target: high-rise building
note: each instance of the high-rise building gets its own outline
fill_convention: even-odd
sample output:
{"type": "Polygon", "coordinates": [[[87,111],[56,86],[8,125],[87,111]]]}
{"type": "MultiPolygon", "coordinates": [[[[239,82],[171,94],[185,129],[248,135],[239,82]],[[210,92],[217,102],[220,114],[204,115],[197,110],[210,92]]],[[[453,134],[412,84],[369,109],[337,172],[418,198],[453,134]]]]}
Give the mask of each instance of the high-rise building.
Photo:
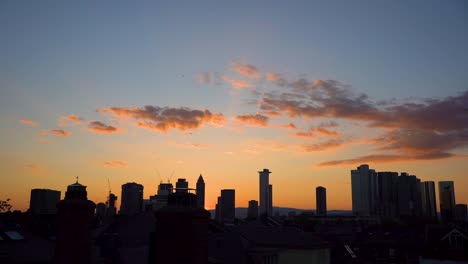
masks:
{"type": "Polygon", "coordinates": [[[351,170],[352,199],[352,206],[353,214],[359,216],[372,216],[376,215],[377,207],[377,185],[376,174],[375,170],[369,169],[369,165],[365,164],[360,166],[355,170],[351,170]]]}
{"type": "Polygon", "coordinates": [[[106,214],[106,205],[103,203],[99,203],[97,204],[96,205],[96,213],[95,211],[96,217],[98,217],[100,219],[104,218],[106,214]]]}
{"type": "Polygon", "coordinates": [[[77,182],[68,186],[66,191],[64,200],[60,201],[57,206],[57,220],[56,239],[54,257],[53,263],[87,264],[91,263],[92,234],[91,233],[92,222],[94,217],[95,204],[87,199],[87,195],[86,186],[79,184],[77,179],[77,182]]]}
{"type": "Polygon", "coordinates": [[[183,178],[179,178],[177,182],[176,183],[176,192],[187,193],[188,191],[188,182],[183,178]]]}
{"type": "Polygon", "coordinates": [[[116,209],[116,204],[117,196],[115,194],[111,193],[109,193],[109,195],[107,203],[107,216],[113,216],[115,215],[117,210],[116,209]]]}
{"type": "Polygon", "coordinates": [[[316,188],[316,214],[319,216],[323,216],[327,215],[326,188],[320,186],[316,188]]]}
{"type": "Polygon", "coordinates": [[[398,209],[400,217],[408,217],[421,216],[421,185],[420,181],[416,176],[412,175],[410,176],[408,173],[402,172],[398,178],[398,209]]]}
{"type": "Polygon", "coordinates": [[[258,201],[254,200],[250,200],[248,204],[248,211],[247,218],[250,219],[257,219],[258,217],[258,201]]]}
{"type": "Polygon", "coordinates": [[[168,195],[173,192],[173,186],[171,182],[165,183],[161,182],[158,186],[157,194],[149,197],[149,203],[151,206],[153,211],[155,211],[168,205],[168,195]]]}
{"type": "Polygon", "coordinates": [[[132,215],[141,213],[143,206],[143,185],[135,183],[127,183],[122,186],[121,203],[120,210],[120,214],[128,215],[132,215]]]}
{"type": "Polygon", "coordinates": [[[197,204],[199,207],[204,208],[205,208],[205,183],[203,178],[201,174],[200,175],[197,181],[196,186],[197,204]]]}
{"type": "Polygon", "coordinates": [[[269,174],[272,172],[267,169],[263,169],[263,171],[259,171],[259,211],[260,215],[264,215],[265,214],[269,216],[273,215],[272,214],[272,197],[271,193],[272,189],[271,185],[269,183],[269,174]]]}
{"type": "Polygon", "coordinates": [[[32,213],[39,214],[57,214],[57,205],[60,200],[61,193],[60,191],[45,189],[32,189],[30,199],[30,209],[32,213]]]}
{"type": "Polygon", "coordinates": [[[435,186],[434,182],[432,181],[427,181],[425,182],[421,182],[421,198],[422,216],[426,218],[433,219],[437,219],[436,201],[435,186]]]}
{"type": "Polygon", "coordinates": [[[467,217],[468,215],[468,209],[467,204],[456,204],[455,209],[455,221],[459,223],[464,223],[468,221],[467,217]]]}
{"type": "Polygon", "coordinates": [[[438,181],[439,189],[440,211],[442,222],[447,223],[451,222],[454,220],[455,198],[454,182],[452,181],[438,181]]]}
{"type": "Polygon", "coordinates": [[[235,215],[235,190],[233,189],[223,189],[225,190],[221,190],[220,203],[218,204],[219,208],[220,216],[220,222],[225,223],[231,223],[234,221],[235,215]]]}
{"type": "Polygon", "coordinates": [[[377,175],[378,201],[377,212],[377,216],[390,218],[397,216],[398,194],[398,172],[378,172],[377,175]]]}

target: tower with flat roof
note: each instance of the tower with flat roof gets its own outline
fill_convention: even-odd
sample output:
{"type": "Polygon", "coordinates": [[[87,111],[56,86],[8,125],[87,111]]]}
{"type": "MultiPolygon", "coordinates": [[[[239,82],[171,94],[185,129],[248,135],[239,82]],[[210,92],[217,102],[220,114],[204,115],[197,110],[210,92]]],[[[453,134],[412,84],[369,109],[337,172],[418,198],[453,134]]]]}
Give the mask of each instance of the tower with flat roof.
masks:
{"type": "Polygon", "coordinates": [[[272,214],[272,187],[269,183],[269,176],[272,172],[265,168],[263,171],[259,171],[259,213],[260,215],[264,215],[271,216],[272,214]]]}

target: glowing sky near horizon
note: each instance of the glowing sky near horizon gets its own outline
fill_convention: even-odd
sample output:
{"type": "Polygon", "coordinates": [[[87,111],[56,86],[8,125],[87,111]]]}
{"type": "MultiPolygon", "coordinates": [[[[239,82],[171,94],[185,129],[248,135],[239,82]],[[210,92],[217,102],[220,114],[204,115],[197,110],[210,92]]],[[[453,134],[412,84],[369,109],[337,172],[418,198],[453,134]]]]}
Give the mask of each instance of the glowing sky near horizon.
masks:
{"type": "Polygon", "coordinates": [[[258,171],[267,168],[271,170],[275,206],[315,209],[315,186],[327,187],[328,209],[351,209],[350,170],[365,162],[378,171],[408,172],[425,181],[455,180],[456,203],[468,203],[468,86],[468,30],[467,5],[465,1],[341,1],[291,1],[221,3],[214,1],[197,1],[177,5],[173,2],[147,1],[128,2],[112,1],[1,1],[0,6],[0,199],[11,198],[14,209],[27,210],[31,188],[49,188],[64,191],[79,175],[81,183],[88,186],[88,197],[95,202],[104,202],[108,193],[107,178],[113,192],[120,196],[120,186],[128,181],[144,184],[144,197],[155,194],[159,181],[167,181],[173,171],[172,182],[185,177],[193,188],[200,173],[205,177],[207,208],[213,208],[221,189],[236,189],[236,207],[246,207],[250,199],[258,200],[258,171]]]}

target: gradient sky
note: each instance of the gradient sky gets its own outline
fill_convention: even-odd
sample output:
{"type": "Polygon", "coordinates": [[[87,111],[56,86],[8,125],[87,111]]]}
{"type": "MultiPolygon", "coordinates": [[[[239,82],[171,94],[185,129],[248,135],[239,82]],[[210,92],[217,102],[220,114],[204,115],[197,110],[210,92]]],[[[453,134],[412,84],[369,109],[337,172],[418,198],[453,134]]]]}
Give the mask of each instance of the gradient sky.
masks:
{"type": "Polygon", "coordinates": [[[88,186],[88,197],[95,202],[105,202],[108,191],[107,178],[113,192],[120,196],[121,184],[137,181],[145,186],[144,197],[155,194],[160,180],[187,178],[193,188],[199,174],[203,174],[207,185],[206,206],[213,209],[221,188],[236,188],[236,207],[246,207],[249,200],[258,199],[258,171],[269,167],[275,206],[314,209],[315,205],[315,187],[321,185],[327,187],[329,209],[351,209],[350,170],[365,162],[378,171],[396,171],[414,174],[424,181],[455,180],[456,203],[468,203],[467,179],[468,140],[468,4],[461,1],[240,1],[232,2],[206,1],[165,2],[156,1],[0,1],[0,199],[11,198],[14,209],[27,210],[31,188],[49,188],[64,191],[79,175],[81,183],[88,186]]]}

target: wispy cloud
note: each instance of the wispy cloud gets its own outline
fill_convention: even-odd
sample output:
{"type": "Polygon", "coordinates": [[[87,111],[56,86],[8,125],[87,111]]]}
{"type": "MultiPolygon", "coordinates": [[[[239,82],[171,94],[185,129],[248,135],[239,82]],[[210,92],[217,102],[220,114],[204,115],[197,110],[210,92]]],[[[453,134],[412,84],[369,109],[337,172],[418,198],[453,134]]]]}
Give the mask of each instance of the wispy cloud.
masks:
{"type": "Polygon", "coordinates": [[[51,129],[49,130],[42,130],[38,132],[41,135],[45,135],[50,134],[56,136],[62,137],[66,137],[71,136],[72,133],[71,132],[60,129],[51,129]]]}
{"type": "Polygon", "coordinates": [[[234,120],[239,121],[243,123],[251,126],[255,126],[266,127],[268,124],[268,117],[260,114],[246,114],[242,115],[239,115],[233,118],[234,120]]]}
{"type": "Polygon", "coordinates": [[[18,121],[24,124],[26,124],[32,126],[37,126],[38,124],[38,122],[32,120],[26,119],[22,119],[18,121]]]}
{"type": "Polygon", "coordinates": [[[128,166],[127,162],[118,160],[112,160],[110,161],[104,161],[100,164],[103,166],[109,168],[124,168],[128,166]]]}
{"type": "Polygon", "coordinates": [[[208,145],[204,144],[185,143],[174,141],[168,141],[167,144],[170,145],[175,146],[181,148],[199,149],[204,149],[208,148],[208,145]]]}
{"type": "Polygon", "coordinates": [[[94,133],[103,134],[111,134],[119,132],[119,129],[113,126],[109,125],[107,125],[99,121],[90,121],[88,124],[88,130],[94,133]]]}
{"type": "Polygon", "coordinates": [[[323,142],[312,144],[307,144],[303,146],[303,150],[306,152],[323,151],[331,148],[335,148],[340,146],[344,144],[344,140],[340,139],[335,139],[333,140],[328,140],[323,142]]]}
{"type": "Polygon", "coordinates": [[[232,79],[226,76],[223,76],[223,79],[230,84],[233,88],[238,89],[249,88],[255,86],[252,83],[241,80],[238,80],[232,79]]]}
{"type": "Polygon", "coordinates": [[[281,128],[286,129],[295,129],[297,128],[295,124],[293,123],[289,123],[284,125],[280,125],[277,127],[281,128]]]}
{"type": "Polygon", "coordinates": [[[249,64],[235,63],[234,67],[232,69],[233,71],[241,74],[249,78],[257,79],[261,78],[261,75],[258,67],[254,65],[249,64]]]}
{"type": "Polygon", "coordinates": [[[81,125],[84,120],[84,119],[76,115],[72,115],[74,114],[70,115],[62,116],[59,118],[59,126],[67,126],[68,124],[72,124],[81,125]]]}
{"type": "Polygon", "coordinates": [[[130,118],[136,120],[136,126],[161,132],[165,132],[172,129],[184,130],[197,129],[206,124],[209,124],[217,126],[222,126],[225,122],[225,117],[221,114],[214,114],[207,110],[197,110],[186,108],[176,108],[152,106],[146,106],[141,108],[137,107],[132,108],[126,107],[120,107],[102,108],[97,110],[98,112],[111,114],[120,118],[130,118]]]}

